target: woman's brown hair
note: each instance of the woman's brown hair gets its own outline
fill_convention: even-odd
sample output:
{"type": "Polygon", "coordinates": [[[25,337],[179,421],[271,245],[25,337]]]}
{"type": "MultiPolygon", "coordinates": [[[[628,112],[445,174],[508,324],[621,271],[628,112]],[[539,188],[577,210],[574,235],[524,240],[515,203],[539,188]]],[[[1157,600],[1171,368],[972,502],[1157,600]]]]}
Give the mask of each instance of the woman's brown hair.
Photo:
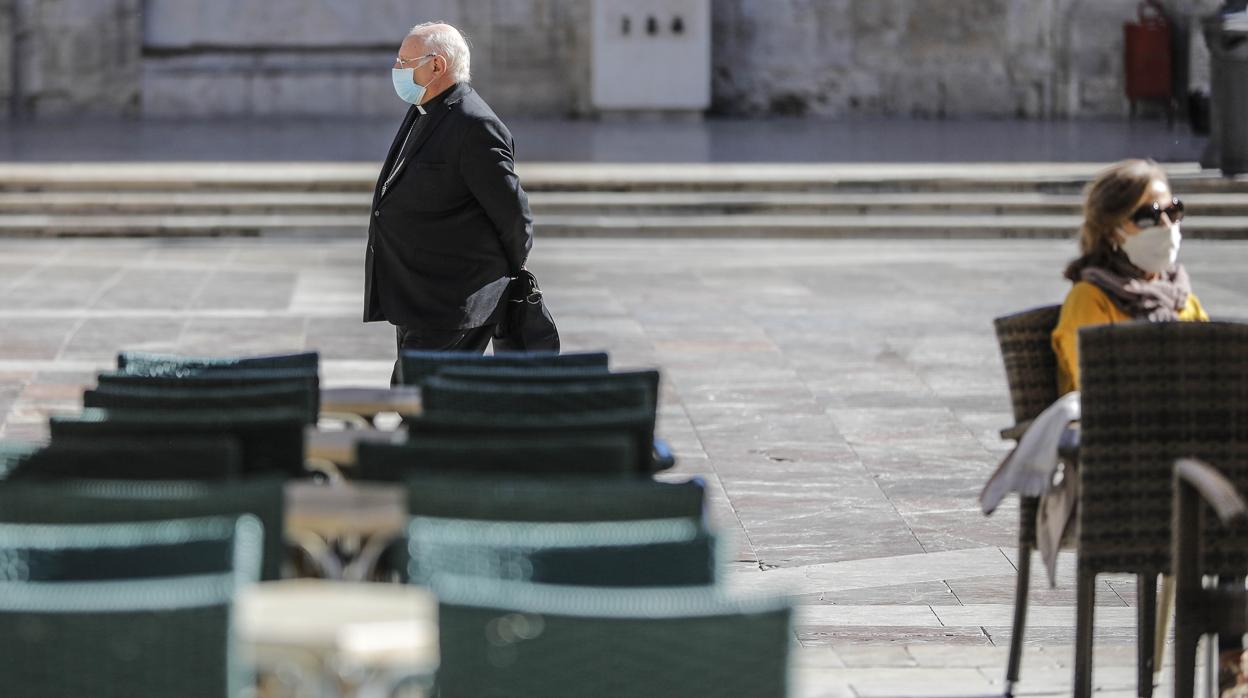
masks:
{"type": "Polygon", "coordinates": [[[1133,159],[1119,162],[1100,173],[1084,190],[1083,221],[1080,233],[1080,252],[1085,255],[1108,252],[1115,246],[1117,227],[1130,215],[1153,181],[1168,182],[1165,171],[1153,160],[1133,159]]]}

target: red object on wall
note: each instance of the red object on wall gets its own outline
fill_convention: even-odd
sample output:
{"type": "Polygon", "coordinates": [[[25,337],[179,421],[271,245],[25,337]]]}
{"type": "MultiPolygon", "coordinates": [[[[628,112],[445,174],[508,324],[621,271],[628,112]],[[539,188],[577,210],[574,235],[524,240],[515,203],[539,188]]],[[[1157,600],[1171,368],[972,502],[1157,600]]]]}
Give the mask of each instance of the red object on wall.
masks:
{"type": "Polygon", "coordinates": [[[1145,0],[1138,5],[1138,21],[1124,23],[1124,60],[1126,97],[1133,102],[1138,99],[1172,99],[1171,48],[1171,29],[1157,0],[1145,0]]]}

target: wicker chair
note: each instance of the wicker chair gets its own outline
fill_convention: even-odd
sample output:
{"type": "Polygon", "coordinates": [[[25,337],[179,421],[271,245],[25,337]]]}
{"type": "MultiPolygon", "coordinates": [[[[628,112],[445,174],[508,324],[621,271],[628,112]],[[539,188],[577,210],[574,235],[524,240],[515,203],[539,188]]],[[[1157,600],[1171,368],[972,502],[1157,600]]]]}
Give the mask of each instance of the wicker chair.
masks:
{"type": "MultiPolygon", "coordinates": [[[[1060,312],[1060,305],[1050,305],[994,319],[994,325],[1009,387],[1015,425],[1001,431],[1001,438],[1019,440],[1032,420],[1059,397],[1056,358],[1051,345],[1051,334],[1057,323],[1060,312]]],[[[1032,551],[1036,549],[1036,519],[1038,499],[1034,497],[1020,497],[1020,505],[1018,566],[1012,631],[1005,685],[1009,696],[1019,679],[1027,609],[1032,551]]]]}
{"type": "Polygon", "coordinates": [[[94,439],[87,441],[63,439],[33,451],[13,464],[6,479],[10,481],[45,480],[60,480],[74,478],[98,479],[161,480],[226,480],[239,478],[242,473],[242,448],[238,438],[228,435],[197,435],[156,441],[151,439],[120,436],[94,439]]]}
{"type": "Polygon", "coordinates": [[[561,354],[546,352],[518,353],[508,353],[486,356],[470,352],[447,352],[407,350],[400,353],[400,374],[404,385],[416,385],[445,369],[460,367],[466,368],[473,367],[487,370],[498,368],[531,368],[542,367],[564,369],[607,370],[609,360],[607,354],[602,352],[561,354]]]}
{"type": "Polygon", "coordinates": [[[72,480],[55,483],[6,483],[0,486],[0,521],[12,524],[89,524],[154,521],[179,518],[253,515],[260,521],[264,532],[262,551],[261,577],[266,580],[280,579],[284,556],[285,504],[283,483],[278,479],[214,484],[182,482],[95,481],[72,480]]]}
{"type": "Polygon", "coordinates": [[[2,581],[0,585],[0,668],[5,694],[27,698],[62,698],[66,696],[91,696],[95,698],[218,698],[240,695],[254,682],[235,651],[231,624],[233,600],[240,589],[254,579],[259,563],[259,525],[248,516],[238,521],[234,566],[224,573],[134,580],[91,582],[2,581]]]}
{"type": "Polygon", "coordinates": [[[578,586],[641,587],[668,587],[710,585],[716,581],[716,539],[693,519],[672,519],[620,522],[545,523],[485,521],[415,517],[407,528],[408,580],[427,585],[436,575],[445,574],[578,586]]]}
{"type": "MultiPolygon", "coordinates": [[[[235,568],[236,545],[246,545],[259,551],[263,533],[258,519],[244,514],[250,523],[240,526],[240,519],[227,517],[154,521],[138,523],[46,524],[0,524],[0,581],[46,582],[124,580],[228,573],[235,568]]],[[[259,574],[258,563],[252,574],[259,574]]]]}
{"type": "Polygon", "coordinates": [[[316,401],[304,385],[288,383],[267,384],[254,386],[192,388],[164,385],[123,385],[104,383],[96,388],[86,390],[83,395],[83,406],[114,409],[187,410],[223,410],[265,408],[284,408],[302,411],[306,424],[315,424],[317,420],[316,401]]]}
{"type": "Polygon", "coordinates": [[[406,443],[394,444],[361,441],[357,446],[356,466],[352,472],[352,479],[390,481],[401,481],[408,475],[422,473],[456,475],[489,473],[503,475],[581,475],[631,477],[636,475],[637,454],[635,442],[624,434],[528,436],[507,437],[484,431],[477,434],[457,432],[452,437],[423,432],[412,434],[406,443]]]}
{"type": "Polygon", "coordinates": [[[195,357],[166,354],[128,351],[119,353],[117,357],[117,367],[119,371],[130,374],[152,376],[179,376],[207,372],[249,370],[310,370],[315,371],[319,369],[319,355],[315,352],[308,352],[279,355],[236,357],[195,357]]]}
{"type": "Polygon", "coordinates": [[[302,410],[285,408],[177,411],[145,410],[109,410],[97,408],[88,408],[78,415],[59,415],[50,418],[51,441],[54,445],[61,440],[85,442],[107,437],[149,438],[154,444],[173,437],[188,437],[210,435],[228,435],[236,437],[241,444],[244,472],[248,474],[279,473],[292,477],[304,475],[304,440],[305,414],[302,410]]]}
{"type": "MultiPolygon", "coordinates": [[[[1173,462],[1187,456],[1216,464],[1241,492],[1248,488],[1248,324],[1223,322],[1136,323],[1085,328],[1079,334],[1082,405],[1079,479],[1078,595],[1075,696],[1090,695],[1095,578],[1098,573],[1134,573],[1142,579],[1139,608],[1151,616],[1155,613],[1156,577],[1171,567],[1171,520],[1173,512],[1173,462]]],[[[1225,535],[1208,536],[1203,573],[1243,578],[1248,569],[1248,554],[1225,535]]]]}
{"type": "Polygon", "coordinates": [[[409,421],[409,425],[458,423],[462,425],[478,424],[482,429],[503,431],[557,428],[568,432],[609,430],[631,434],[644,457],[639,459],[638,468],[643,474],[673,467],[674,459],[667,445],[653,437],[656,419],[658,372],[594,373],[543,372],[518,372],[495,382],[479,375],[471,378],[453,374],[432,376],[421,384],[424,415],[409,421]]]}
{"type": "Polygon", "coordinates": [[[1206,589],[1202,583],[1203,571],[1208,563],[1203,549],[1206,532],[1222,532],[1224,544],[1238,543],[1241,548],[1236,554],[1248,555],[1248,550],[1243,549],[1248,543],[1248,505],[1230,482],[1212,465],[1193,459],[1181,459],[1175,463],[1174,523],[1172,541],[1172,570],[1175,586],[1174,694],[1177,698],[1190,698],[1194,693],[1197,645],[1202,635],[1243,636],[1248,630],[1248,596],[1241,579],[1236,578],[1206,589]]]}
{"type": "Polygon", "coordinates": [[[546,698],[621,697],[686,698],[737,696],[776,698],[786,695],[791,609],[785,600],[728,600],[709,588],[645,589],[587,588],[443,576],[438,579],[440,664],[437,681],[441,698],[500,698],[504,696],[542,696],[546,698]]]}

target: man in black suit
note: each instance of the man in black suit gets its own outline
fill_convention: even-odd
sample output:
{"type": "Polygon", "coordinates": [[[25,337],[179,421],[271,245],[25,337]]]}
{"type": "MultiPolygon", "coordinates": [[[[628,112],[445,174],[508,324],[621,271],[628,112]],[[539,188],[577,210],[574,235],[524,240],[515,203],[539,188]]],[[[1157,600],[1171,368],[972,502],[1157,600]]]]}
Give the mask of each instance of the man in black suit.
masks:
{"type": "MultiPolygon", "coordinates": [[[[401,44],[392,75],[398,96],[411,105],[387,156],[374,193],[366,258],[364,322],[387,320],[396,326],[398,350],[409,349],[473,351],[483,353],[502,314],[509,279],[521,271],[532,244],[532,219],[527,199],[514,170],[512,137],[507,129],[481,97],[469,86],[470,60],[468,45],[458,30],[448,25],[429,23],[415,26],[401,44]]],[[[398,362],[391,383],[398,382],[398,362]]]]}

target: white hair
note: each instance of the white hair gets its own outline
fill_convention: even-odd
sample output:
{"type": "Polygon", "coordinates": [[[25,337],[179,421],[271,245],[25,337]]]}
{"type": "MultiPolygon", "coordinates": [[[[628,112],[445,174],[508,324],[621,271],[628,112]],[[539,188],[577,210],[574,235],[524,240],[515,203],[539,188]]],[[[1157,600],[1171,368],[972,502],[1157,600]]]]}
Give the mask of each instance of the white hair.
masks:
{"type": "Polygon", "coordinates": [[[447,63],[451,77],[456,82],[466,82],[471,79],[470,60],[470,48],[465,36],[456,28],[444,22],[426,22],[413,26],[407,36],[419,35],[423,40],[427,51],[443,56],[447,63]]]}

